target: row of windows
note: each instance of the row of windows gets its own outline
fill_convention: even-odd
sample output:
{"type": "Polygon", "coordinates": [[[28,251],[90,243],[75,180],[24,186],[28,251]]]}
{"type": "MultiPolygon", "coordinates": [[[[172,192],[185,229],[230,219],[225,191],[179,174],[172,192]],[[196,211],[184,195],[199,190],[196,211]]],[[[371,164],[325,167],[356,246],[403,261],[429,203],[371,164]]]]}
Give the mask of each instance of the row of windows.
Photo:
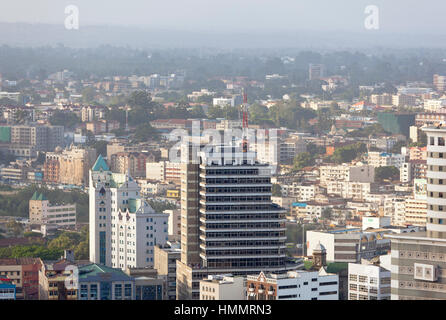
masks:
{"type": "Polygon", "coordinates": [[[206,202],[237,202],[266,201],[271,201],[271,200],[270,196],[238,196],[240,197],[235,196],[229,197],[231,196],[206,196],[205,198],[206,202]]]}
{"type": "Polygon", "coordinates": [[[268,210],[272,211],[273,210],[277,210],[277,207],[273,205],[269,204],[259,204],[239,205],[207,205],[203,207],[206,211],[226,211],[230,212],[249,211],[255,211],[268,210]]]}
{"type": "Polygon", "coordinates": [[[284,237],[286,232],[282,231],[258,231],[256,232],[214,232],[206,233],[206,237],[210,239],[215,238],[248,238],[279,237],[284,237]]]}
{"type": "Polygon", "coordinates": [[[219,188],[213,187],[208,187],[204,190],[208,193],[263,193],[265,192],[270,193],[271,191],[271,187],[217,187],[219,188]]]}
{"type": "Polygon", "coordinates": [[[436,137],[430,137],[430,142],[429,144],[433,146],[435,145],[440,146],[445,146],[445,138],[441,137],[437,137],[437,139],[434,138],[436,137]],[[437,140],[437,144],[435,144],[436,141],[434,140],[437,140]]]}
{"type": "Polygon", "coordinates": [[[257,175],[258,173],[258,169],[206,169],[205,172],[206,175],[257,175]]]}
{"type": "Polygon", "coordinates": [[[205,180],[206,184],[257,184],[269,184],[270,182],[270,178],[245,178],[237,177],[235,178],[208,178],[205,180]]]}

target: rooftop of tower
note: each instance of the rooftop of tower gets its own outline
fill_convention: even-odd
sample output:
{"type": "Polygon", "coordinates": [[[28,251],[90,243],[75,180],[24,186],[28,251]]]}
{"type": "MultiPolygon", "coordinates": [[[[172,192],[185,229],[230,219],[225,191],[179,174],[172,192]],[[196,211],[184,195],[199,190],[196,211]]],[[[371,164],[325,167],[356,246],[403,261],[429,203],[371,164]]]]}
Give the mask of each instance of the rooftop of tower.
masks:
{"type": "Polygon", "coordinates": [[[95,163],[92,168],[92,171],[110,171],[110,169],[107,164],[105,160],[102,156],[103,155],[99,155],[95,163]]]}

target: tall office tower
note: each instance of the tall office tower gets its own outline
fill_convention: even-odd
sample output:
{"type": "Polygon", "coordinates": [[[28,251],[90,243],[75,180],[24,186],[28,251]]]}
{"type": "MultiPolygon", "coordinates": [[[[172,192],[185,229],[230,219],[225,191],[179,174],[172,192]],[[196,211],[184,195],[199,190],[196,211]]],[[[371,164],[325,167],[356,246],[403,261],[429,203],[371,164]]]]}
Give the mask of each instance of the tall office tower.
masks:
{"type": "Polygon", "coordinates": [[[89,199],[90,257],[91,262],[125,270],[129,268],[153,267],[154,257],[154,245],[164,245],[168,239],[168,215],[155,212],[146,201],[141,198],[139,187],[132,177],[127,174],[112,173],[101,154],[90,171],[89,199]]]}
{"type": "Polygon", "coordinates": [[[316,80],[321,79],[324,75],[324,65],[320,64],[310,64],[309,67],[309,80],[316,80]]]}
{"type": "Polygon", "coordinates": [[[422,129],[427,135],[427,163],[428,167],[427,174],[427,213],[426,232],[412,233],[388,236],[391,240],[391,252],[392,256],[391,295],[391,300],[435,300],[446,300],[446,294],[446,142],[446,128],[438,127],[426,127],[422,129]]]}
{"type": "MultiPolygon", "coordinates": [[[[260,271],[281,273],[298,266],[285,263],[285,210],[271,202],[271,170],[268,165],[257,163],[254,152],[242,152],[241,147],[216,145],[199,152],[199,164],[189,163],[182,163],[181,192],[181,260],[177,262],[177,300],[199,299],[199,281],[209,275],[229,273],[236,275],[258,274],[260,271]]],[[[187,145],[181,152],[183,158],[187,145]]]]}

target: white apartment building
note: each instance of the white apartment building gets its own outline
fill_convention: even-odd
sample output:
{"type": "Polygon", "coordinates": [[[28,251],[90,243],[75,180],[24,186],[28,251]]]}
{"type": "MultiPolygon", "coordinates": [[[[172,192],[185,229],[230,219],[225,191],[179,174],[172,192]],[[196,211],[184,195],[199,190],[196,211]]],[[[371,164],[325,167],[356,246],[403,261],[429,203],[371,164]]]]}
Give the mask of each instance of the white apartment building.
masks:
{"type": "Polygon", "coordinates": [[[141,199],[140,189],[134,179],[126,174],[112,173],[102,156],[99,156],[90,173],[89,195],[90,219],[89,223],[90,231],[90,262],[99,263],[110,267],[123,269],[153,267],[153,246],[166,244],[168,237],[168,215],[156,213],[149,204],[141,199]]]}
{"type": "Polygon", "coordinates": [[[339,276],[336,274],[327,273],[323,267],[318,271],[306,271],[300,270],[294,271],[290,271],[285,274],[265,274],[262,272],[258,275],[247,275],[247,299],[250,300],[339,300],[339,276]]]}
{"type": "Polygon", "coordinates": [[[283,197],[289,197],[296,198],[297,201],[309,201],[314,200],[315,196],[320,192],[319,184],[307,184],[309,183],[303,184],[294,182],[291,184],[281,184],[281,191],[283,197]]]}
{"type": "Polygon", "coordinates": [[[381,152],[369,152],[368,155],[368,164],[374,167],[378,167],[393,166],[399,169],[400,169],[404,162],[405,162],[405,158],[404,155],[381,152]]]}
{"type": "Polygon", "coordinates": [[[169,240],[179,241],[181,236],[181,212],[178,208],[174,210],[165,210],[162,212],[168,215],[168,235],[170,239],[169,240]]]}
{"type": "Polygon", "coordinates": [[[331,194],[340,196],[346,199],[351,199],[360,201],[365,199],[369,195],[372,190],[372,183],[357,182],[341,181],[327,181],[326,184],[327,190],[327,194],[331,194]]]}
{"type": "Polygon", "coordinates": [[[400,181],[404,183],[408,183],[411,182],[412,178],[412,166],[410,162],[404,162],[400,168],[400,181]]]}
{"type": "Polygon", "coordinates": [[[375,265],[366,260],[362,260],[361,264],[353,263],[348,263],[348,300],[390,300],[391,296],[391,272],[388,270],[378,265],[375,265]]]}
{"type": "Polygon", "coordinates": [[[204,279],[200,281],[200,300],[245,300],[246,294],[245,280],[243,276],[234,277],[231,275],[209,275],[208,278],[204,279]]]}
{"type": "Polygon", "coordinates": [[[322,166],[319,168],[321,185],[327,185],[327,181],[338,181],[361,182],[374,182],[375,171],[373,166],[365,165],[352,165],[345,164],[341,165],[322,166]]]}
{"type": "Polygon", "coordinates": [[[440,109],[445,107],[446,105],[446,99],[427,99],[425,100],[424,101],[424,110],[428,112],[436,112],[440,109]]]}

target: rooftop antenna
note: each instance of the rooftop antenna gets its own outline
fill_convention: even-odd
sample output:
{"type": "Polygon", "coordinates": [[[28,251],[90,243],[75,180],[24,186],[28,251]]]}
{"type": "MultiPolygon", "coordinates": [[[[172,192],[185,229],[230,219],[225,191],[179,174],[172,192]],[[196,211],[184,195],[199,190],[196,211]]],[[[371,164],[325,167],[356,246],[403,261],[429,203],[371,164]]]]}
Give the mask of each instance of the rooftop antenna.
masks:
{"type": "Polygon", "coordinates": [[[247,153],[248,151],[248,141],[247,137],[248,133],[248,107],[247,92],[245,87],[243,90],[243,97],[242,112],[243,116],[242,121],[242,129],[243,133],[242,148],[243,153],[247,153]]]}

